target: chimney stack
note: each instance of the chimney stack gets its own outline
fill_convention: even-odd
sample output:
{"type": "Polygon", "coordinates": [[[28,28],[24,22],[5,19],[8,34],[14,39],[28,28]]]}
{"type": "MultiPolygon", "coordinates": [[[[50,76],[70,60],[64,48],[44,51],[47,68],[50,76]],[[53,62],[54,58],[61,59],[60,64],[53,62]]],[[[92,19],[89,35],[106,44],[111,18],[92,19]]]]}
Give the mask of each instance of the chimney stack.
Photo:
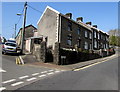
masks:
{"type": "Polygon", "coordinates": [[[86,24],[91,25],[92,25],[92,22],[86,22],[86,24]]]}
{"type": "Polygon", "coordinates": [[[76,18],[76,21],[79,22],[83,22],[83,17],[80,17],[76,18]]]}
{"type": "Polygon", "coordinates": [[[93,25],[93,27],[97,28],[97,25],[93,25]]]}
{"type": "Polygon", "coordinates": [[[66,13],[65,16],[71,19],[72,19],[72,13],[66,13]]]}

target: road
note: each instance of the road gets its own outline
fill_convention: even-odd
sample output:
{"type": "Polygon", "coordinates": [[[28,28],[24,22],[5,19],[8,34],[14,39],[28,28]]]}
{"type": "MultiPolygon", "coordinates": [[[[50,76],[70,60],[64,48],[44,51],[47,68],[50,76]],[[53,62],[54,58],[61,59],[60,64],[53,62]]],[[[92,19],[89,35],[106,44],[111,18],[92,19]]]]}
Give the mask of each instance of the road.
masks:
{"type": "Polygon", "coordinates": [[[2,55],[2,67],[0,67],[0,73],[2,73],[2,86],[0,86],[0,91],[3,90],[14,90],[26,85],[30,85],[29,84],[39,80],[43,79],[43,77],[50,77],[50,76],[59,74],[59,73],[63,71],[60,70],[52,69],[41,67],[34,66],[24,65],[16,65],[15,60],[15,58],[18,56],[13,55],[15,56],[9,55],[2,55]],[[54,73],[54,74],[52,73],[53,71],[54,73]],[[37,76],[39,77],[36,77],[37,76]]]}
{"type": "MultiPolygon", "coordinates": [[[[69,71],[63,72],[59,74],[55,75],[51,77],[48,77],[42,80],[39,80],[31,84],[30,84],[16,90],[118,90],[118,57],[98,64],[78,71],[69,71]]],[[[120,57],[119,58],[120,60],[120,57]]]]}
{"type": "MultiPolygon", "coordinates": [[[[2,73],[2,86],[0,86],[0,91],[3,90],[118,90],[118,61],[120,58],[120,57],[113,58],[104,62],[100,63],[96,65],[91,66],[87,68],[78,70],[79,71],[64,71],[52,69],[42,67],[23,65],[16,65],[15,62],[15,58],[18,56],[2,55],[2,67],[0,67],[0,73],[2,73]]],[[[120,77],[119,78],[120,80],[120,77]]]]}

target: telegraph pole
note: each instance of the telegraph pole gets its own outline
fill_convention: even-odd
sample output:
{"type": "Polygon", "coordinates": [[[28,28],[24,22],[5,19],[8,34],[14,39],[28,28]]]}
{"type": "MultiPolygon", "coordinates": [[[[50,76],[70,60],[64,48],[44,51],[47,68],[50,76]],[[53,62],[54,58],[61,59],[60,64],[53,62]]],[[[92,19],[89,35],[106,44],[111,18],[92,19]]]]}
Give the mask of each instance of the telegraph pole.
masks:
{"type": "Polygon", "coordinates": [[[24,12],[23,17],[24,15],[23,22],[22,34],[21,45],[21,53],[22,55],[24,50],[24,46],[25,36],[24,38],[25,34],[25,30],[26,18],[27,6],[27,2],[25,2],[24,7],[24,12]]]}

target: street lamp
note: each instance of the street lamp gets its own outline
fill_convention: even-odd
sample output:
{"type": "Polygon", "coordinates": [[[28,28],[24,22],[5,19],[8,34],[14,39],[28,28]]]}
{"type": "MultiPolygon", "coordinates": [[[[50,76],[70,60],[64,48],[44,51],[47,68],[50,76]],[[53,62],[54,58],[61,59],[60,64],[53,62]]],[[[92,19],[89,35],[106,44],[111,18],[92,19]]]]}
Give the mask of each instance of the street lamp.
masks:
{"type": "Polygon", "coordinates": [[[20,16],[24,14],[17,13],[18,16],[20,16]]]}

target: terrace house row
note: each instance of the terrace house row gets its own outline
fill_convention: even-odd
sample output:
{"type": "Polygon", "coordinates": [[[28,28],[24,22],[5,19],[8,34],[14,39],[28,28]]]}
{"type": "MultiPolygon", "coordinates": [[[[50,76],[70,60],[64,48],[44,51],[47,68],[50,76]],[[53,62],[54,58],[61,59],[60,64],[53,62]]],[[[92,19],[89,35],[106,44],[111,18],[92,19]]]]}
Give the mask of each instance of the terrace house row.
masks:
{"type": "MultiPolygon", "coordinates": [[[[43,35],[47,37],[47,46],[48,48],[51,47],[53,51],[58,48],[54,45],[57,43],[59,43],[59,48],[62,49],[74,51],[78,50],[76,49],[85,50],[94,50],[94,51],[102,49],[104,50],[109,48],[109,43],[108,41],[109,35],[101,30],[100,31],[97,27],[97,25],[92,25],[92,23],[90,22],[85,23],[83,22],[83,18],[81,17],[76,18],[76,21],[72,19],[72,14],[70,13],[68,13],[64,15],[59,12],[56,10],[48,6],[47,6],[45,10],[42,15],[37,24],[38,26],[38,36],[39,36],[43,35]],[[77,49],[76,48],[77,46],[77,49]]],[[[53,54],[59,55],[54,52],[53,54]]]]}
{"type": "Polygon", "coordinates": [[[66,13],[68,14],[64,15],[59,12],[48,6],[47,7],[43,14],[38,22],[38,35],[43,35],[48,37],[47,46],[49,47],[50,45],[53,49],[53,51],[55,47],[55,43],[58,42],[60,43],[60,47],[63,48],[74,50],[75,50],[75,46],[78,46],[79,48],[89,50],[87,49],[96,50],[103,49],[107,49],[109,46],[108,40],[109,36],[108,34],[102,31],[97,28],[97,25],[93,25],[93,27],[91,22],[83,23],[83,18],[81,17],[77,18],[75,22],[72,18],[72,14],[70,13],[66,13]]]}

